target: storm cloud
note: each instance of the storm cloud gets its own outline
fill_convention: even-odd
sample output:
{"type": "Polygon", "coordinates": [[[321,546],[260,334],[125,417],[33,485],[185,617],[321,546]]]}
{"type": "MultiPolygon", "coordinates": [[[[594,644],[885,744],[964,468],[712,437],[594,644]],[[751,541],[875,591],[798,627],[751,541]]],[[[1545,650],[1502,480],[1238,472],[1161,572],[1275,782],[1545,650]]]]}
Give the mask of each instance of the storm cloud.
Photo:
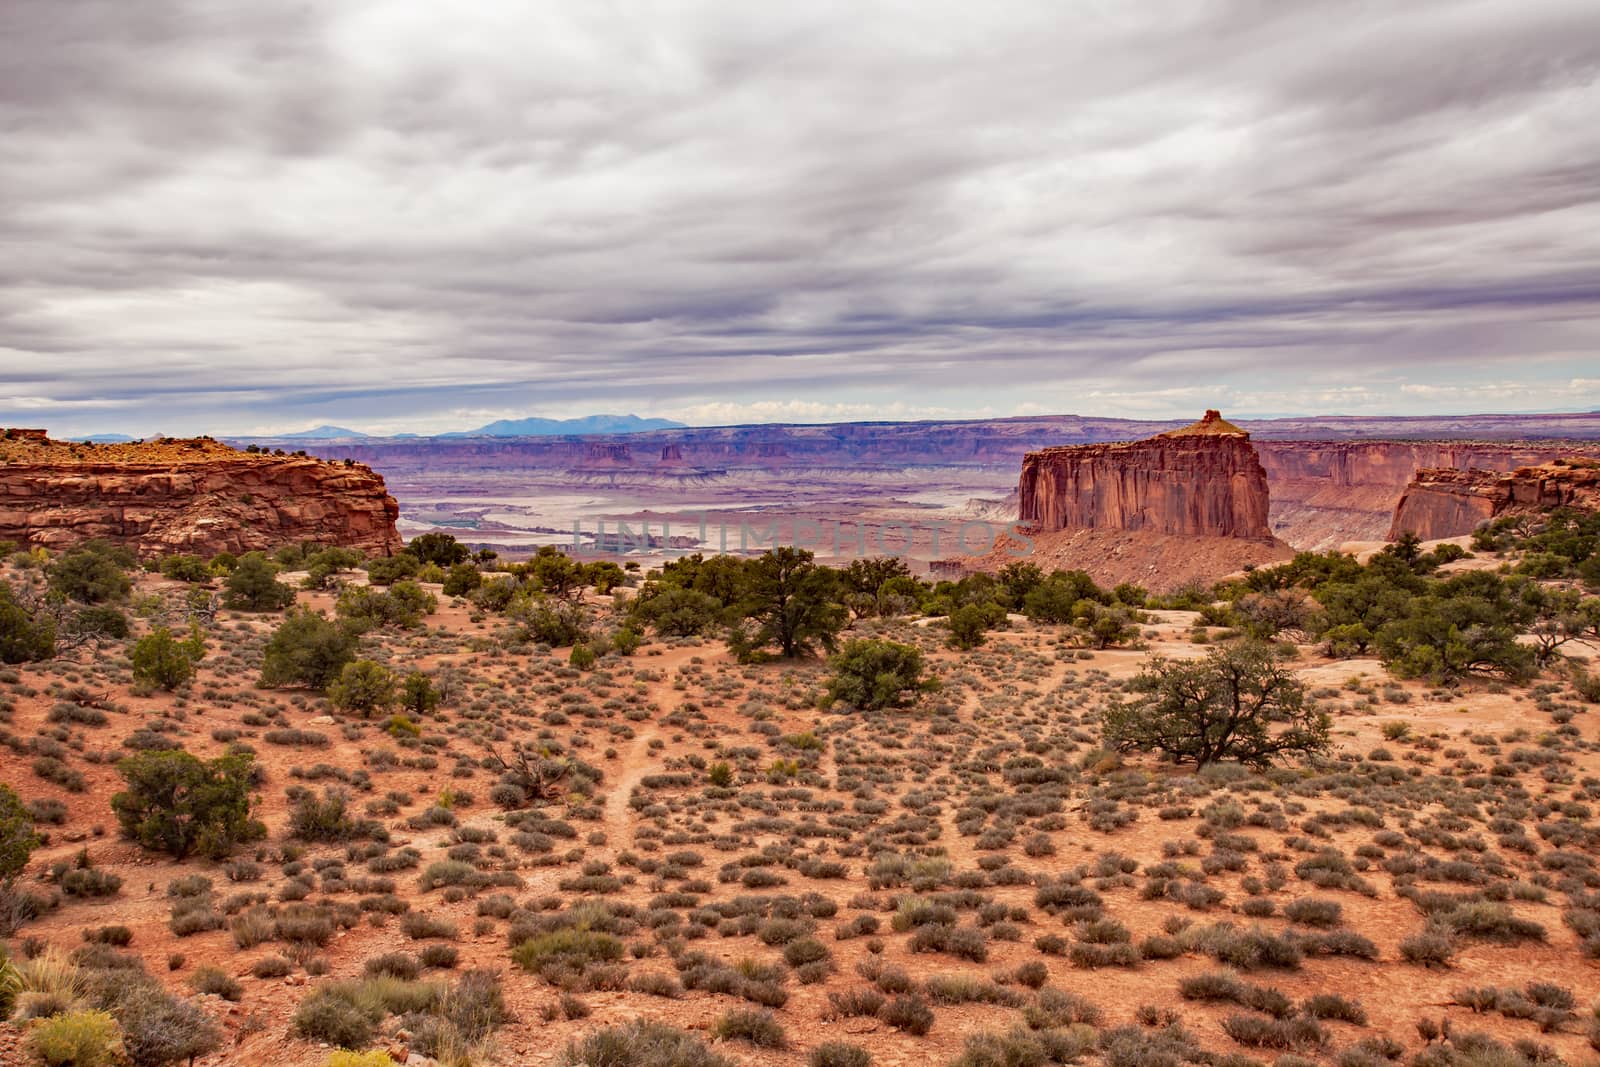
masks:
{"type": "Polygon", "coordinates": [[[631,411],[698,422],[1032,413],[1175,415],[1219,404],[1238,414],[1600,408],[1600,6],[1589,0],[1385,0],[760,4],[349,0],[283,5],[196,0],[5,0],[0,18],[0,421],[68,432],[256,432],[333,422],[375,430],[451,430],[510,415],[631,411]]]}

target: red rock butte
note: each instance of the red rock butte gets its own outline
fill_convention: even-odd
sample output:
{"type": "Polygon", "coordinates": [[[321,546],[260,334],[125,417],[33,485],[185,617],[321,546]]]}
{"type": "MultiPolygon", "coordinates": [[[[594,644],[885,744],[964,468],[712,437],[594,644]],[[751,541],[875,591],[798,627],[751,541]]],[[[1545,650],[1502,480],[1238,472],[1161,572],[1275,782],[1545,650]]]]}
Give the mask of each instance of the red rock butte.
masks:
{"type": "Polygon", "coordinates": [[[1135,442],[1050,448],[1025,455],[1019,487],[1019,517],[1046,532],[1075,528],[1144,531],[1166,534],[1270,541],[1268,479],[1248,433],[1223,419],[1218,411],[1208,410],[1203,418],[1189,426],[1135,442]]]}
{"type": "Polygon", "coordinates": [[[167,439],[121,444],[89,444],[53,441],[41,430],[0,430],[0,539],[58,549],[95,538],[129,546],[145,558],[178,551],[209,555],[224,551],[239,552],[305,542],[350,547],[377,554],[391,554],[403,546],[395,525],[399,507],[380,476],[364,465],[291,454],[239,451],[209,438],[167,439]]]}

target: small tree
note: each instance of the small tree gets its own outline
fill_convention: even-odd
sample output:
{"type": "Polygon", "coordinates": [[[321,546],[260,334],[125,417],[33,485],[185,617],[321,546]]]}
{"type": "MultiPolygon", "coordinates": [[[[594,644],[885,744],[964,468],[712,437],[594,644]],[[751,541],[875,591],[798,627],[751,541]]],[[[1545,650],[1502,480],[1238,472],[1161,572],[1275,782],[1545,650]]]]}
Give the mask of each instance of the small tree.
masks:
{"type": "Polygon", "coordinates": [[[261,552],[249,552],[240,558],[226,582],[225,605],[233,609],[255,612],[276,611],[294,603],[295,595],[293,588],[276,580],[277,567],[261,552]]]}
{"type": "Polygon", "coordinates": [[[130,654],[133,677],[140,685],[174,691],[193,677],[195,666],[206,652],[199,625],[192,625],[189,637],[181,641],[166,626],[158,626],[134,644],[130,654]]]}
{"type": "Polygon", "coordinates": [[[267,642],[260,684],[269,687],[300,684],[323,690],[336,679],[344,668],[354,657],[358,638],[348,629],[307,608],[289,614],[267,642]]]}
{"type": "Polygon", "coordinates": [[[1200,660],[1153,658],[1132,683],[1138,699],[1115,703],[1103,713],[1104,743],[1118,750],[1157,750],[1176,762],[1194,762],[1199,768],[1218,760],[1235,759],[1251,765],[1266,765],[1279,755],[1314,755],[1328,750],[1331,725],[1328,716],[1307,703],[1303,685],[1283,663],[1283,655],[1270,645],[1249,641],[1217,648],[1200,660]]]}
{"type": "Polygon", "coordinates": [[[483,581],[482,575],[477,567],[469,563],[461,563],[453,566],[448,571],[442,584],[442,592],[447,596],[464,596],[476,589],[483,581]]]}
{"type": "Polygon", "coordinates": [[[950,632],[948,643],[958,649],[969,650],[983,644],[987,631],[1004,619],[1006,613],[1003,607],[993,602],[981,604],[967,604],[955,608],[950,612],[946,624],[950,632]]]}
{"type": "Polygon", "coordinates": [[[14,790],[9,786],[0,783],[0,886],[10,882],[25,868],[32,851],[42,842],[35,831],[33,818],[14,790]]]}
{"type": "Polygon", "coordinates": [[[421,717],[431,713],[440,703],[440,693],[426,673],[419,671],[413,671],[406,676],[401,687],[399,698],[399,705],[414,716],[421,717]]]}
{"type": "Polygon", "coordinates": [[[864,710],[883,709],[901,704],[918,691],[934,687],[934,682],[923,677],[923,660],[921,651],[916,647],[886,640],[858,639],[847,642],[831,660],[834,674],[828,685],[830,699],[864,710]]]}
{"type": "Polygon", "coordinates": [[[124,599],[133,584],[123,568],[135,566],[137,560],[129,550],[95,539],[63,555],[49,567],[49,583],[52,591],[65,598],[85,603],[95,604],[124,599]]]}
{"type": "Polygon", "coordinates": [[[56,631],[54,620],[47,616],[37,616],[17,600],[9,584],[0,581],[0,662],[12,664],[48,659],[55,655],[56,631]]]}
{"type": "Polygon", "coordinates": [[[139,753],[120,762],[117,767],[128,788],[114,795],[110,802],[125,835],[148,849],[167,852],[180,860],[194,852],[212,859],[225,857],[235,845],[264,837],[266,827],[250,816],[253,757],[246,753],[229,754],[207,762],[182,749],[139,753]]]}
{"type": "Polygon", "coordinates": [[[836,646],[837,635],[846,622],[846,609],[835,600],[835,580],[832,572],[815,564],[812,552],[784,545],[746,563],[740,608],[755,624],[754,634],[745,635],[741,629],[731,643],[742,659],[768,644],[776,644],[784,659],[809,654],[817,644],[831,653],[836,646]]]}
{"type": "Polygon", "coordinates": [[[210,566],[200,556],[189,554],[173,554],[160,559],[159,571],[164,577],[189,583],[203,583],[211,578],[210,566]]]}
{"type": "Polygon", "coordinates": [[[444,532],[429,532],[412,539],[406,546],[405,551],[423,563],[430,563],[447,568],[465,562],[469,556],[469,549],[464,545],[460,544],[454,536],[444,532]]]}
{"type": "Polygon", "coordinates": [[[344,665],[340,674],[328,687],[328,698],[336,708],[357,713],[366,717],[391,705],[395,696],[395,680],[393,674],[385,667],[371,660],[356,660],[344,665]]]}

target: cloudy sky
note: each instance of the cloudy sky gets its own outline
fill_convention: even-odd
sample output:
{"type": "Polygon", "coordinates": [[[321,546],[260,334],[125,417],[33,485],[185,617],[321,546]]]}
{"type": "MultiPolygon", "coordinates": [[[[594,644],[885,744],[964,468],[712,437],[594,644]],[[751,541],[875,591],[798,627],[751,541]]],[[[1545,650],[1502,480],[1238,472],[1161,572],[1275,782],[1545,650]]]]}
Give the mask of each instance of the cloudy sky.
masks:
{"type": "Polygon", "coordinates": [[[749,3],[438,0],[5,0],[0,5],[0,422],[62,432],[272,432],[331,422],[372,431],[460,429],[500,417],[625,411],[702,423],[1067,412],[1181,417],[1213,405],[1239,415],[1592,409],[1600,406],[1600,10],[1595,0],[1092,0],[749,3]]]}

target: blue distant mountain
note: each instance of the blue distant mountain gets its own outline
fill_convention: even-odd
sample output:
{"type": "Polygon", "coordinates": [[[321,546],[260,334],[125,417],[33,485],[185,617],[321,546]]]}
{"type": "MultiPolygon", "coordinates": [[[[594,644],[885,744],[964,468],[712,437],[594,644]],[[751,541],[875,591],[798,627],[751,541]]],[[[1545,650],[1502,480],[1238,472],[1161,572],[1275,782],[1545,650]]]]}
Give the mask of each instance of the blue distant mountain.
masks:
{"type": "Polygon", "coordinates": [[[448,438],[479,436],[543,436],[635,433],[656,430],[683,428],[686,424],[662,418],[640,418],[632,414],[622,415],[601,414],[568,419],[528,418],[496,421],[474,430],[441,434],[437,436],[448,438]]]}
{"type": "Polygon", "coordinates": [[[110,433],[90,435],[81,439],[87,443],[104,444],[133,442],[135,438],[126,434],[110,433]]]}
{"type": "Polygon", "coordinates": [[[306,439],[321,440],[347,438],[362,438],[369,435],[351,429],[330,425],[322,425],[307,430],[291,433],[276,435],[276,437],[284,439],[306,439]]]}

